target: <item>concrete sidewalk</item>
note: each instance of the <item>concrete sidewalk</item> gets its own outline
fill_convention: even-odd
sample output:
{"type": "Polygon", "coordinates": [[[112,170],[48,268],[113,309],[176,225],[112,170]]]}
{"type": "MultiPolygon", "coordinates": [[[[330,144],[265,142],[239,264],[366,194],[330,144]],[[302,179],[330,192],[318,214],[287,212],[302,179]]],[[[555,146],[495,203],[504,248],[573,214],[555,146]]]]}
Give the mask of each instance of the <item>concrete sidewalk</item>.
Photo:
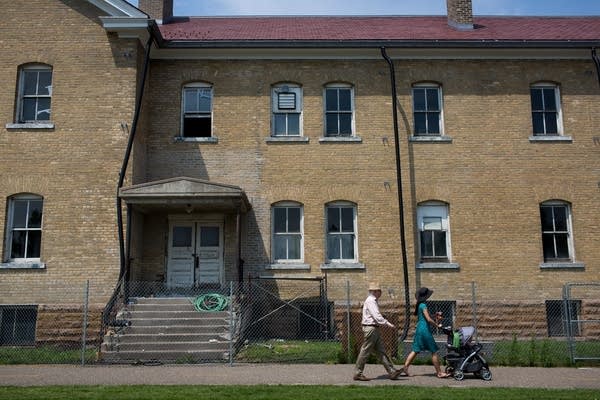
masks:
{"type": "Polygon", "coordinates": [[[544,388],[579,388],[600,389],[600,368],[524,368],[492,367],[493,379],[485,382],[468,373],[463,381],[456,381],[452,378],[440,379],[434,376],[432,366],[411,366],[411,377],[403,377],[395,381],[388,380],[381,365],[369,364],[365,370],[365,375],[374,379],[368,382],[357,382],[352,380],[354,365],[292,364],[236,364],[232,366],[220,364],[201,364],[197,365],[158,365],[154,366],[106,365],[79,366],[69,365],[26,365],[0,366],[0,386],[86,385],[280,385],[409,385],[437,387],[511,387],[544,388]]]}

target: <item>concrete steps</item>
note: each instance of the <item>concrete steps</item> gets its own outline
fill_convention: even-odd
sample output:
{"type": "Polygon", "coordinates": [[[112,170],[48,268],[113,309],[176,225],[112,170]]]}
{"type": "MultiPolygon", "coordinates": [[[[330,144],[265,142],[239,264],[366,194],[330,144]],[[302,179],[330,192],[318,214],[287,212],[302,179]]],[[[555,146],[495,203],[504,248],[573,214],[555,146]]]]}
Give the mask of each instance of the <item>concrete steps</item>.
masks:
{"type": "Polygon", "coordinates": [[[157,298],[134,298],[118,315],[119,321],[126,322],[127,326],[115,327],[105,335],[100,354],[101,360],[110,363],[139,363],[157,361],[167,363],[193,363],[211,361],[228,361],[230,349],[230,325],[231,317],[229,311],[211,312],[196,312],[190,298],[157,298]]]}

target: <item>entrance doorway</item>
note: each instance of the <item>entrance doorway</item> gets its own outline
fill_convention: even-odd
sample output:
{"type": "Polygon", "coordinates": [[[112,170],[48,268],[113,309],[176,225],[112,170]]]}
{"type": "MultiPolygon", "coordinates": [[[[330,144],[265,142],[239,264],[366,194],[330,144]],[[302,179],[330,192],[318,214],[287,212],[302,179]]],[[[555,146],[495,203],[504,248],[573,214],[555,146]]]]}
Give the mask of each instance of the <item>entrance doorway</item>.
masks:
{"type": "Polygon", "coordinates": [[[221,285],[223,273],[223,227],[221,223],[212,223],[191,220],[189,221],[169,221],[169,239],[167,269],[167,283],[169,287],[195,287],[207,285],[221,285]]]}

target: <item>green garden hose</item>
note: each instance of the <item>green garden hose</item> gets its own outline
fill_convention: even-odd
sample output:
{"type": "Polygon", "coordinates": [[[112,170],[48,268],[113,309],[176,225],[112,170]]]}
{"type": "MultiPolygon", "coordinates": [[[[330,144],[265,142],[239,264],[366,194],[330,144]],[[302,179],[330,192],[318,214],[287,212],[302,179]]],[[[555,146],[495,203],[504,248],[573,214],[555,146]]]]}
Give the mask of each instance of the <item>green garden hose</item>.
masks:
{"type": "Polygon", "coordinates": [[[226,309],[228,305],[228,298],[222,295],[214,293],[210,293],[208,294],[200,295],[195,298],[192,302],[196,310],[200,312],[215,312],[222,311],[226,309]]]}

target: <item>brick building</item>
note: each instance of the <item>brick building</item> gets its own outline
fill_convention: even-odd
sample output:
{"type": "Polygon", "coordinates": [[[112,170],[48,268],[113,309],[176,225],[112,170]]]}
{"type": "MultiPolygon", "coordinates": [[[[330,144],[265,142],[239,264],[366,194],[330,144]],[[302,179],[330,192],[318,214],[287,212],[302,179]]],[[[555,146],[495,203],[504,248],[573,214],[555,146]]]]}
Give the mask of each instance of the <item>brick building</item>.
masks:
{"type": "Polygon", "coordinates": [[[93,306],[102,311],[119,281],[158,282],[171,289],[196,286],[219,287],[251,277],[313,277],[326,275],[331,288],[340,288],[348,281],[357,287],[355,300],[362,299],[367,282],[377,280],[392,288],[431,286],[442,301],[470,291],[472,282],[493,299],[558,300],[565,282],[600,282],[599,209],[600,200],[599,61],[593,49],[600,45],[600,17],[473,17],[469,0],[448,0],[448,16],[331,17],[174,17],[172,0],[140,0],[139,9],[122,0],[35,0],[3,7],[7,23],[2,29],[3,53],[0,110],[4,123],[0,131],[0,229],[3,233],[0,269],[1,306],[6,315],[22,305],[36,309],[67,309],[80,301],[80,288],[91,281],[93,306]]]}

